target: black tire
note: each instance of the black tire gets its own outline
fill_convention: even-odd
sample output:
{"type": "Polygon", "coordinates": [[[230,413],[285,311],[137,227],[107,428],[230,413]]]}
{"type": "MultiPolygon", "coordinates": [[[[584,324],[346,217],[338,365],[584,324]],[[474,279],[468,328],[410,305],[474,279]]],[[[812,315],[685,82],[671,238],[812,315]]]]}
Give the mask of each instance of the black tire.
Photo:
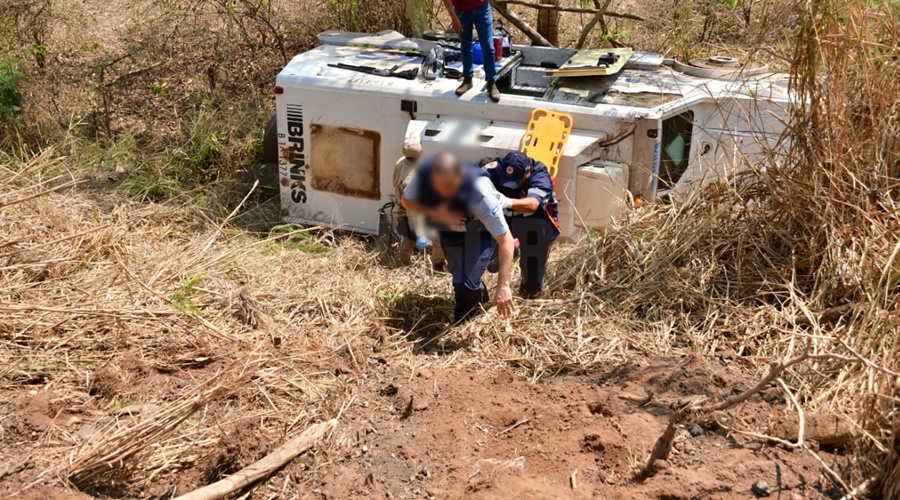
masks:
{"type": "Polygon", "coordinates": [[[263,141],[263,163],[268,164],[278,164],[278,147],[277,124],[277,115],[272,115],[266,126],[263,141]]]}
{"type": "Polygon", "coordinates": [[[277,131],[277,121],[274,114],[267,123],[264,134],[262,148],[262,162],[258,164],[248,165],[239,176],[239,181],[244,183],[251,184],[258,181],[261,189],[270,189],[276,192],[279,188],[279,174],[278,161],[279,151],[277,131]]]}

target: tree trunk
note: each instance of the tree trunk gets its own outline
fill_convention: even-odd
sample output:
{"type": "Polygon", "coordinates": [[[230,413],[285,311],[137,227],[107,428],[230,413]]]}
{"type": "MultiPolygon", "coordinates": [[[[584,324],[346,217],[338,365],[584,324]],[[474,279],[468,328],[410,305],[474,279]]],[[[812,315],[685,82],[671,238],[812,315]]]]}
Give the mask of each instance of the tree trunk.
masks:
{"type": "Polygon", "coordinates": [[[405,0],[406,8],[406,17],[410,27],[412,37],[422,37],[423,33],[430,27],[430,14],[426,0],[405,0]]]}
{"type": "MultiPolygon", "coordinates": [[[[558,46],[559,42],[559,11],[548,9],[540,9],[538,12],[537,31],[548,41],[554,46],[558,46]]],[[[540,0],[540,4],[559,5],[561,0],[540,0]]]]}

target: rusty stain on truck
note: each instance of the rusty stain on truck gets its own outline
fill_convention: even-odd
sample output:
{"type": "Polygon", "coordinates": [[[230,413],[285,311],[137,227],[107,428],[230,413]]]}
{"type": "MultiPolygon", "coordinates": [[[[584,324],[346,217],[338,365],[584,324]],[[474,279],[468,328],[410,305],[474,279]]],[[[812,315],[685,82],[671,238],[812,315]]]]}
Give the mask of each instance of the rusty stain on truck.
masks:
{"type": "Polygon", "coordinates": [[[380,199],[380,132],[355,128],[315,124],[310,124],[310,152],[307,165],[312,177],[311,184],[314,189],[341,195],[376,200],[380,199]]]}
{"type": "Polygon", "coordinates": [[[290,145],[285,145],[280,148],[280,157],[288,164],[293,164],[296,155],[292,146],[290,145]]]}

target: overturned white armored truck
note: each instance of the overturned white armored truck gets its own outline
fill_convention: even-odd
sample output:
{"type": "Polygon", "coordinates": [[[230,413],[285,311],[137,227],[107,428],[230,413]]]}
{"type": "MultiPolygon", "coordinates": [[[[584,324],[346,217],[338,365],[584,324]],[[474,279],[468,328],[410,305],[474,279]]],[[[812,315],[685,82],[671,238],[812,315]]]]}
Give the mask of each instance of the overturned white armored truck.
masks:
{"type": "MultiPolygon", "coordinates": [[[[392,197],[391,171],[406,136],[419,136],[426,154],[449,149],[472,161],[518,149],[532,110],[541,108],[572,116],[574,126],[559,164],[555,187],[560,205],[560,222],[563,238],[577,238],[584,229],[606,226],[634,200],[652,201],[659,195],[687,196],[706,183],[731,178],[777,146],[791,110],[787,75],[770,73],[765,66],[744,65],[724,56],[682,63],[655,54],[627,51],[624,67],[613,74],[601,63],[596,73],[584,66],[571,73],[560,70],[593,55],[566,49],[511,46],[498,64],[498,84],[504,95],[498,104],[490,102],[486,93],[473,91],[458,99],[453,92],[459,82],[447,77],[426,80],[417,68],[437,42],[393,36],[329,33],[323,44],[295,57],[276,77],[278,163],[282,217],[287,221],[329,226],[368,234],[379,232],[379,210],[392,197]]],[[[476,74],[476,91],[483,87],[476,74]]]]}

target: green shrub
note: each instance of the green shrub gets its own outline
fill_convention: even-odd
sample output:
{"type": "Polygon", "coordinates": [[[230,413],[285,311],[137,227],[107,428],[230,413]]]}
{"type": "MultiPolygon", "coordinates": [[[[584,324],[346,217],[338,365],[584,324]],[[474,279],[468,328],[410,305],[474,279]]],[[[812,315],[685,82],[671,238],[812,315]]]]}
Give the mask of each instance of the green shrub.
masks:
{"type": "MultiPolygon", "coordinates": [[[[262,153],[261,140],[264,127],[263,115],[257,111],[236,107],[229,107],[209,100],[185,121],[176,136],[163,143],[150,144],[141,148],[135,155],[135,162],[125,167],[126,173],[118,183],[119,189],[129,196],[157,201],[187,196],[193,200],[207,206],[216,204],[215,199],[198,200],[195,196],[207,198],[213,193],[217,196],[224,196],[223,202],[229,206],[233,201],[225,190],[240,187],[233,181],[241,170],[260,162],[262,153]]],[[[241,191],[238,196],[238,200],[246,193],[241,191]]]]}
{"type": "Polygon", "coordinates": [[[0,21],[0,48],[3,52],[0,56],[0,125],[11,123],[15,125],[22,125],[24,120],[23,108],[24,98],[21,92],[21,85],[27,80],[22,69],[24,62],[14,51],[13,41],[15,33],[15,23],[9,18],[0,21]]]}
{"type": "Polygon", "coordinates": [[[24,99],[19,86],[26,80],[24,73],[19,69],[22,61],[18,58],[11,55],[7,55],[0,59],[0,122],[22,125],[24,121],[23,107],[24,99]]]}

